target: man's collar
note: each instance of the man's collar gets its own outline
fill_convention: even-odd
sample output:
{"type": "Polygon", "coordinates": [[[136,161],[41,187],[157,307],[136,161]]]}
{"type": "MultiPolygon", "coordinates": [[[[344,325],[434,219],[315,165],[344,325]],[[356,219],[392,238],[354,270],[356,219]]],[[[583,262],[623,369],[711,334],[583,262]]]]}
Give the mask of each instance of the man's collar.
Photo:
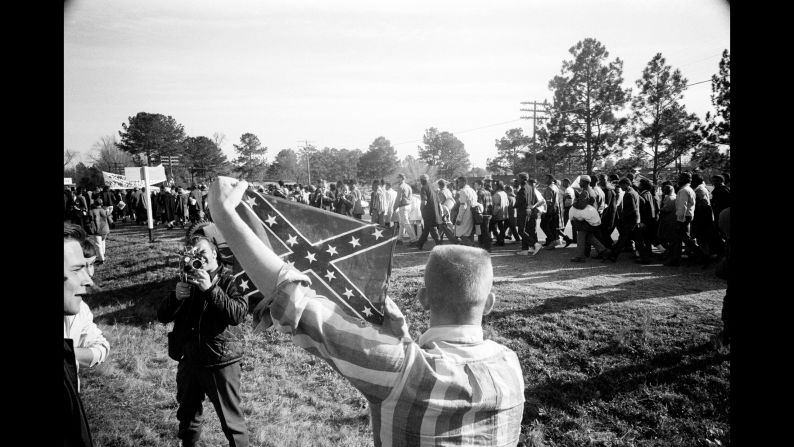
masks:
{"type": "Polygon", "coordinates": [[[460,343],[475,343],[483,341],[483,334],[482,327],[478,325],[440,325],[431,327],[419,337],[418,344],[422,346],[438,341],[460,343]]]}

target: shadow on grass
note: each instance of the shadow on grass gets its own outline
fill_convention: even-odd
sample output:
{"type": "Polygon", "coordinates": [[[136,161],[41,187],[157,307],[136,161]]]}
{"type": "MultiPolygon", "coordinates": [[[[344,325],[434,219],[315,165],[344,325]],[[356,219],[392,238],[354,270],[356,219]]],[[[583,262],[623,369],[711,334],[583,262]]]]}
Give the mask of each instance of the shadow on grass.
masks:
{"type": "Polygon", "coordinates": [[[526,389],[525,394],[528,404],[525,408],[524,417],[525,422],[538,417],[539,406],[553,407],[574,414],[578,412],[575,407],[594,401],[608,401],[620,394],[635,391],[641,386],[652,386],[664,384],[678,384],[682,392],[687,392],[689,388],[681,379],[685,376],[701,371],[729,360],[729,354],[723,354],[714,350],[709,342],[682,350],[664,352],[653,357],[644,363],[611,369],[601,374],[582,380],[562,382],[553,378],[541,384],[526,389]]]}
{"type": "Polygon", "coordinates": [[[670,297],[685,294],[698,293],[723,288],[724,284],[714,281],[697,288],[677,286],[671,287],[669,280],[662,276],[651,276],[608,286],[593,286],[581,290],[596,290],[605,288],[610,290],[588,295],[567,295],[548,298],[536,305],[520,309],[509,309],[493,311],[488,317],[489,323],[497,323],[501,318],[519,316],[528,317],[579,309],[606,303],[619,303],[636,300],[670,297]]]}
{"type": "Polygon", "coordinates": [[[138,285],[93,293],[85,297],[85,302],[93,309],[108,306],[123,306],[125,308],[101,314],[95,313],[94,318],[95,322],[101,322],[108,325],[123,324],[138,326],[144,326],[157,320],[157,310],[161,302],[175,287],[176,279],[167,279],[138,285]]]}

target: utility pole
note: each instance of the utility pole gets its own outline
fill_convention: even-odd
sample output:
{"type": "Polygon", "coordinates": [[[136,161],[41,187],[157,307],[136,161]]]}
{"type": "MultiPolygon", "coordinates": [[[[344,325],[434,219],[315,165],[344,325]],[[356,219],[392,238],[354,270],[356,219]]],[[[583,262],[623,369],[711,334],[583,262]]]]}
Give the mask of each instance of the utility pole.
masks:
{"type": "Polygon", "coordinates": [[[308,180],[307,185],[311,185],[310,163],[310,155],[311,155],[308,150],[310,142],[306,139],[302,140],[297,140],[297,142],[303,142],[304,144],[303,149],[306,156],[307,166],[307,170],[308,180]]]}
{"type": "Polygon", "coordinates": [[[532,116],[521,116],[521,119],[532,119],[533,123],[532,145],[533,165],[533,171],[532,176],[537,179],[536,134],[537,121],[540,120],[548,119],[548,116],[538,116],[538,113],[548,113],[548,103],[545,99],[543,102],[533,101],[521,102],[522,105],[532,105],[532,109],[521,108],[520,111],[532,112],[532,116]],[[542,109],[537,109],[539,105],[542,109]]]}

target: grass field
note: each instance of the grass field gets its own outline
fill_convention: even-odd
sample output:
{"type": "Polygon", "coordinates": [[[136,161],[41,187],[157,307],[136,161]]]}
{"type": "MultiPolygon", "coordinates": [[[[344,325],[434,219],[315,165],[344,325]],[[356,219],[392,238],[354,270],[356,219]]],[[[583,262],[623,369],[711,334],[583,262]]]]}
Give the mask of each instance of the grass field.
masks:
{"type": "MultiPolygon", "coordinates": [[[[568,262],[576,247],[543,252],[534,257],[513,256],[516,244],[493,250],[497,306],[484,322],[486,336],[513,349],[521,361],[527,389],[521,446],[706,446],[729,445],[729,354],[715,350],[708,341],[721,328],[720,311],[726,284],[710,271],[694,267],[668,268],[660,264],[638,265],[625,253],[616,265],[590,260],[582,265],[568,262]]],[[[176,250],[180,247],[184,231],[155,229],[156,242],[150,245],[145,227],[121,224],[112,232],[107,244],[108,261],[96,269],[95,281],[102,289],[85,299],[112,348],[106,362],[91,370],[81,370],[81,390],[97,446],[178,446],[175,386],[176,363],[166,355],[166,334],[171,328],[156,321],[157,304],[173,288],[177,267],[176,250]]],[[[288,338],[273,331],[253,335],[249,318],[243,325],[246,346],[242,382],[242,402],[253,446],[366,446],[372,444],[366,399],[324,363],[292,345],[288,338]]],[[[390,295],[405,314],[414,338],[427,329],[428,317],[414,297],[428,253],[398,247],[395,254],[390,295]]],[[[205,446],[227,445],[211,404],[205,400],[205,446]]]]}

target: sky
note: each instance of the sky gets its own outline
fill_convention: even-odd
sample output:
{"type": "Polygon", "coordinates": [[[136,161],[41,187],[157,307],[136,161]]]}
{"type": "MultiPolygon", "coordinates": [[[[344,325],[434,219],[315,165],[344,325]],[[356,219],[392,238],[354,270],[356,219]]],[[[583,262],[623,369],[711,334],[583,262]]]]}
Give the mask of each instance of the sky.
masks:
{"type": "MultiPolygon", "coordinates": [[[[231,160],[242,133],[253,132],[268,149],[269,160],[281,149],[302,147],[305,140],[316,146],[366,150],[379,135],[389,139],[401,157],[416,154],[426,128],[434,127],[455,134],[464,144],[473,166],[485,167],[486,159],[496,157],[495,142],[510,128],[521,127],[531,136],[533,121],[521,119],[521,101],[553,100],[548,84],[570,57],[569,48],[589,36],[600,41],[614,58],[624,60],[624,86],[633,88],[647,63],[658,51],[693,84],[716,74],[723,49],[730,49],[729,4],[721,0],[688,0],[422,1],[338,1],[70,0],[64,8],[64,149],[77,150],[83,160],[100,137],[117,134],[129,117],[141,112],[168,114],[184,126],[187,136],[226,135],[222,150],[231,160]]],[[[683,104],[702,118],[712,109],[710,81],[686,89],[683,104]]]]}

